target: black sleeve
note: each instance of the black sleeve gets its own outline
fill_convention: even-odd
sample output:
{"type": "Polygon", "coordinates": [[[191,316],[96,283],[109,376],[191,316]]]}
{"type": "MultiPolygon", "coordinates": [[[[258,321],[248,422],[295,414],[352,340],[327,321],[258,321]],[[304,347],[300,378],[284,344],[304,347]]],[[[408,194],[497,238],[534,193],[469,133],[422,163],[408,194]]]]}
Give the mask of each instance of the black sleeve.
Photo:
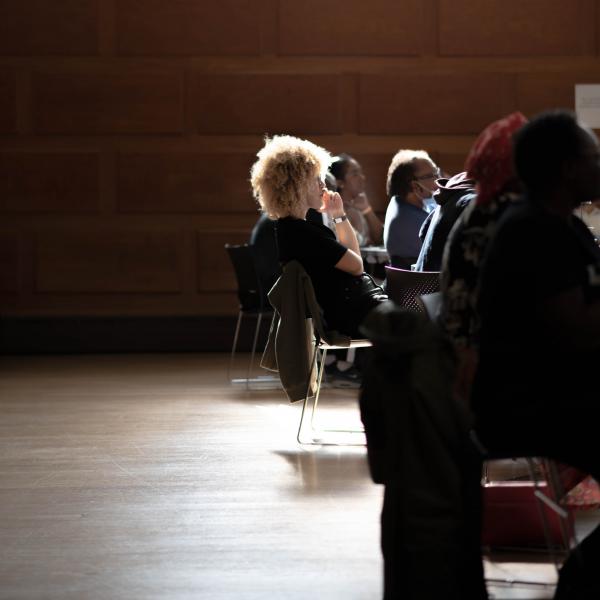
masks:
{"type": "Polygon", "coordinates": [[[348,249],[335,239],[333,232],[323,225],[316,225],[309,228],[304,250],[307,257],[311,260],[320,262],[323,266],[330,267],[334,267],[344,255],[348,249]]]}

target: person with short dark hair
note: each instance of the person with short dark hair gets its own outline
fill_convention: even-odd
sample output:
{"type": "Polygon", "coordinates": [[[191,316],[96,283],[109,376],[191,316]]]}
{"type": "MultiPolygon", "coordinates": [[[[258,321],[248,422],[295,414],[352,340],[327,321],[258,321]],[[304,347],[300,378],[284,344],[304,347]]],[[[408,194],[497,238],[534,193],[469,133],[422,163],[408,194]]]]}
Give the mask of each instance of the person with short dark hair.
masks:
{"type": "MultiPolygon", "coordinates": [[[[514,155],[516,170],[526,189],[526,199],[507,208],[490,243],[481,274],[478,308],[481,320],[479,342],[479,364],[473,385],[472,402],[478,436],[492,457],[544,456],[575,466],[600,480],[600,457],[597,443],[600,403],[597,394],[597,375],[600,358],[600,251],[588,229],[572,212],[578,205],[600,197],[600,151],[596,137],[567,111],[555,111],[538,115],[515,134],[514,155]]],[[[600,598],[600,528],[596,530],[580,544],[578,553],[571,556],[561,570],[555,600],[600,598]]]]}
{"type": "Polygon", "coordinates": [[[436,180],[440,177],[440,171],[428,154],[421,150],[400,150],[393,158],[388,170],[386,187],[389,200],[385,218],[383,238],[392,266],[409,270],[419,255],[422,243],[419,237],[419,232],[433,205],[432,194],[437,188],[436,180]]]}

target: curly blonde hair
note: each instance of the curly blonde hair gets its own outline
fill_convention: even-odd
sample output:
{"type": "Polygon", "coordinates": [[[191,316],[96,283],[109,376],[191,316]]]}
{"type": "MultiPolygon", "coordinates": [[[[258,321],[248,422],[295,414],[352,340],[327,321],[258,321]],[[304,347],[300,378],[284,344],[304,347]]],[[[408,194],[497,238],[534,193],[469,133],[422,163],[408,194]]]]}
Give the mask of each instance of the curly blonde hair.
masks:
{"type": "Polygon", "coordinates": [[[307,140],[291,136],[283,135],[266,138],[264,146],[257,154],[258,159],[251,168],[251,182],[254,196],[265,213],[272,219],[287,216],[294,213],[308,194],[308,188],[311,178],[318,176],[324,178],[331,161],[331,155],[324,149],[307,140]]]}

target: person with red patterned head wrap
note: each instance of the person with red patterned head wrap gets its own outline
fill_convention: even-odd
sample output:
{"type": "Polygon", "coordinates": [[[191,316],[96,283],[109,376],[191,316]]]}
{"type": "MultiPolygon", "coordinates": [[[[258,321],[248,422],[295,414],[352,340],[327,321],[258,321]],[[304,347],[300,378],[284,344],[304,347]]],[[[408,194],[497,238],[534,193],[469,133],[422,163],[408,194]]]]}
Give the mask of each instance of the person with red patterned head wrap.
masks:
{"type": "MultiPolygon", "coordinates": [[[[598,393],[598,365],[600,361],[600,250],[588,228],[573,212],[580,204],[600,198],[600,143],[593,132],[578,121],[572,111],[554,110],[533,117],[514,136],[514,166],[524,190],[523,199],[507,207],[496,227],[481,267],[477,293],[477,308],[480,321],[478,333],[478,365],[471,389],[470,402],[477,436],[490,458],[527,457],[547,457],[588,473],[600,482],[600,454],[598,450],[598,424],[600,420],[600,405],[598,393]]],[[[600,525],[596,527],[570,555],[562,566],[554,600],[584,600],[600,598],[600,525]]]]}
{"type": "Polygon", "coordinates": [[[451,232],[445,247],[441,273],[442,306],[440,313],[440,324],[452,340],[459,355],[459,366],[456,384],[456,394],[467,403],[477,363],[479,320],[477,310],[477,288],[479,280],[481,262],[497,223],[507,206],[519,197],[521,187],[513,168],[512,137],[528,120],[519,112],[515,112],[491,124],[483,130],[475,142],[466,160],[465,167],[468,176],[476,182],[476,199],[464,211],[451,232]]]}
{"type": "Polygon", "coordinates": [[[495,224],[510,202],[516,199],[520,190],[520,185],[514,171],[512,152],[512,136],[528,121],[521,113],[515,112],[491,124],[483,130],[475,142],[466,160],[465,169],[469,178],[475,180],[477,197],[465,210],[451,232],[445,248],[442,266],[441,287],[443,295],[441,323],[458,349],[476,346],[478,325],[475,293],[478,279],[480,263],[488,243],[494,232],[495,224]]]}
{"type": "Polygon", "coordinates": [[[527,119],[519,112],[515,112],[502,119],[494,122],[484,129],[475,142],[466,160],[465,167],[469,177],[476,181],[477,205],[488,205],[504,191],[516,178],[513,161],[512,142],[514,133],[527,123],[527,119]]]}

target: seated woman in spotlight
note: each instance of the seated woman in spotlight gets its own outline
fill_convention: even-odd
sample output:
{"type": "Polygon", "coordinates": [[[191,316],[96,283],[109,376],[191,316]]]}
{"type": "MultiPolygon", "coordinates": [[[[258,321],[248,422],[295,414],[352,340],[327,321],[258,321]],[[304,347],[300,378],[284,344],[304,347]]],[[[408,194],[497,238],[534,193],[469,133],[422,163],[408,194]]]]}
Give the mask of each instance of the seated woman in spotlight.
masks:
{"type": "Polygon", "coordinates": [[[359,326],[369,311],[380,302],[388,298],[365,272],[356,235],[345,213],[342,199],[338,193],[326,190],[324,180],[331,158],[326,150],[306,140],[290,136],[276,136],[266,140],[264,147],[257,153],[258,159],[251,170],[251,181],[254,194],[262,209],[271,218],[276,220],[276,235],[279,259],[282,264],[295,260],[300,262],[312,281],[318,303],[322,308],[327,327],[354,337],[359,337],[359,326]],[[310,209],[327,214],[335,225],[335,234],[326,226],[305,217],[310,209]]]}
{"type": "Polygon", "coordinates": [[[343,153],[334,157],[328,171],[335,177],[337,190],[342,198],[344,209],[357,234],[357,238],[360,246],[379,245],[383,242],[383,224],[373,210],[366,193],[366,178],[359,162],[350,155],[343,153]]]}

